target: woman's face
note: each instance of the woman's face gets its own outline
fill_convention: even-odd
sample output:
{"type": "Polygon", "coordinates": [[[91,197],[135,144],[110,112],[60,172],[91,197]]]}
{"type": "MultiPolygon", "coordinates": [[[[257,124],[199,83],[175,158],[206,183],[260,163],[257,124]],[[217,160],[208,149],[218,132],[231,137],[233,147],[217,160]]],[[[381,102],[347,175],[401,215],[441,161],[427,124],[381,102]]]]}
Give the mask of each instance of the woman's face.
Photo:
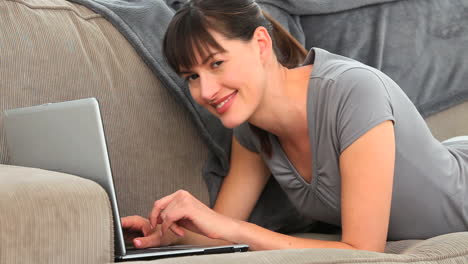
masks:
{"type": "Polygon", "coordinates": [[[230,40],[226,39],[223,35],[212,31],[212,34],[215,39],[225,50],[225,52],[210,49],[206,57],[202,58],[197,54],[197,64],[190,69],[181,69],[181,73],[188,81],[191,94],[195,101],[220,119],[224,126],[228,128],[232,128],[237,126],[248,120],[260,103],[263,95],[266,77],[264,67],[265,56],[263,50],[261,42],[258,42],[255,33],[252,41],[230,40]]]}

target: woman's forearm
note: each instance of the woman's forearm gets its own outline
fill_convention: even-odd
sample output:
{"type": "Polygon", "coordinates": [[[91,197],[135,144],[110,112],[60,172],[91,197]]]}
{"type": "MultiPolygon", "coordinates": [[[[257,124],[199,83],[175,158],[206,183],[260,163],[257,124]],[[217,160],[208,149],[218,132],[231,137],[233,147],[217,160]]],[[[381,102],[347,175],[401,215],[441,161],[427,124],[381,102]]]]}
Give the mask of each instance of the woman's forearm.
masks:
{"type": "MultiPolygon", "coordinates": [[[[190,231],[186,229],[184,229],[184,236],[182,237],[177,238],[176,244],[183,245],[193,245],[214,246],[218,246],[232,244],[234,243],[229,241],[218,239],[212,239],[207,237],[190,231]]],[[[171,232],[169,232],[173,234],[170,235],[176,236],[176,235],[171,232]]]]}
{"type": "MultiPolygon", "coordinates": [[[[184,237],[178,237],[171,241],[176,241],[175,244],[182,245],[191,245],[218,246],[232,244],[248,244],[251,250],[267,250],[282,249],[305,248],[328,248],[351,249],[359,249],[349,244],[338,241],[326,241],[294,237],[274,232],[251,223],[243,221],[237,220],[234,228],[230,228],[231,232],[227,232],[226,240],[218,239],[212,239],[185,229],[184,230],[184,237]]],[[[171,236],[176,236],[172,231],[171,236]]]]}
{"type": "Polygon", "coordinates": [[[239,244],[245,244],[249,245],[251,250],[268,250],[281,249],[304,248],[329,248],[352,249],[358,249],[344,242],[334,241],[326,241],[300,238],[277,233],[248,222],[238,221],[238,226],[234,232],[231,232],[229,240],[239,244]]]}

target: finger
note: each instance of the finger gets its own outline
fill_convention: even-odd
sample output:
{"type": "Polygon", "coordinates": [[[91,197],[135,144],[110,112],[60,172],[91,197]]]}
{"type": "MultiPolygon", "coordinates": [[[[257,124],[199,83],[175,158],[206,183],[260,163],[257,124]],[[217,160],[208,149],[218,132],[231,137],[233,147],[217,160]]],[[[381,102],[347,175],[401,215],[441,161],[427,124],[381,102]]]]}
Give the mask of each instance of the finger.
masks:
{"type": "Polygon", "coordinates": [[[174,224],[170,226],[171,231],[173,232],[180,237],[183,237],[185,233],[183,228],[182,228],[178,225],[176,224],[174,224]]]}
{"type": "Polygon", "coordinates": [[[166,209],[162,212],[161,217],[163,221],[161,225],[161,230],[164,235],[170,228],[176,235],[180,236],[184,236],[184,232],[182,228],[178,225],[177,221],[184,219],[186,216],[187,210],[183,207],[183,203],[179,201],[174,201],[174,202],[168,205],[166,209]]]}
{"type": "Polygon", "coordinates": [[[124,235],[126,239],[127,240],[131,240],[137,237],[150,235],[153,231],[153,230],[148,220],[140,216],[133,216],[129,217],[126,217],[121,220],[122,225],[122,229],[124,229],[124,235]]]}
{"type": "Polygon", "coordinates": [[[159,247],[161,244],[161,237],[159,232],[154,232],[154,233],[148,236],[135,238],[133,241],[133,243],[135,247],[140,249],[142,248],[155,247],[159,247]]]}
{"type": "Polygon", "coordinates": [[[134,216],[128,216],[126,217],[122,217],[121,220],[121,224],[122,228],[128,228],[132,226],[134,221],[134,216]]]}
{"type": "Polygon", "coordinates": [[[161,211],[165,209],[167,206],[169,204],[174,200],[178,193],[179,192],[176,192],[166,196],[159,200],[155,201],[154,205],[149,217],[150,225],[151,223],[152,227],[156,227],[157,225],[162,223],[160,216],[161,211]]]}
{"type": "Polygon", "coordinates": [[[141,227],[141,231],[145,237],[148,236],[154,232],[154,230],[148,221],[146,221],[146,223],[141,227]]]}
{"type": "Polygon", "coordinates": [[[170,221],[166,217],[161,225],[161,232],[163,236],[169,232],[169,229],[173,231],[176,235],[181,236],[183,236],[184,232],[182,230],[175,221],[170,221]]]}
{"type": "Polygon", "coordinates": [[[123,229],[127,229],[131,230],[142,231],[146,230],[149,228],[151,228],[149,223],[148,220],[140,216],[129,216],[127,217],[121,218],[121,224],[123,229]]]}

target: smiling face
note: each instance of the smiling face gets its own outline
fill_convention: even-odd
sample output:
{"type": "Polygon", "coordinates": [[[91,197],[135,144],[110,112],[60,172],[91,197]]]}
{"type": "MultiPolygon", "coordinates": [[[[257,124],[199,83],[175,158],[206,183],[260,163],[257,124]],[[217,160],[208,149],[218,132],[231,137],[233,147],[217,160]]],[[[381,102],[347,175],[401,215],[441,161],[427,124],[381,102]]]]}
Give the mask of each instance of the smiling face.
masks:
{"type": "Polygon", "coordinates": [[[268,47],[268,39],[265,43],[265,34],[268,34],[265,28],[259,27],[255,32],[253,38],[248,41],[227,39],[221,34],[214,31],[209,32],[225,51],[209,48],[204,57],[201,57],[199,53],[195,53],[197,63],[189,69],[180,68],[180,73],[188,82],[191,94],[195,101],[220,119],[224,126],[228,128],[236,127],[249,119],[261,103],[266,84],[266,63],[272,53],[271,47],[268,47]]]}

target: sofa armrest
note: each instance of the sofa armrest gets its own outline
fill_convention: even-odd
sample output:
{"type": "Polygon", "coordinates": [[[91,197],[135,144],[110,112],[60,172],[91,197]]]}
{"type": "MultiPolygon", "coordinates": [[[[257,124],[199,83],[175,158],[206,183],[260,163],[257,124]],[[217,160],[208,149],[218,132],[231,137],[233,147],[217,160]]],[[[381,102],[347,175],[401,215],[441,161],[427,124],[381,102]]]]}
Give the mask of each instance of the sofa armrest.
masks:
{"type": "Polygon", "coordinates": [[[106,263],[113,262],[113,229],[112,214],[109,201],[106,192],[99,185],[92,181],[72,175],[37,169],[4,165],[0,165],[0,263],[106,263]]]}

